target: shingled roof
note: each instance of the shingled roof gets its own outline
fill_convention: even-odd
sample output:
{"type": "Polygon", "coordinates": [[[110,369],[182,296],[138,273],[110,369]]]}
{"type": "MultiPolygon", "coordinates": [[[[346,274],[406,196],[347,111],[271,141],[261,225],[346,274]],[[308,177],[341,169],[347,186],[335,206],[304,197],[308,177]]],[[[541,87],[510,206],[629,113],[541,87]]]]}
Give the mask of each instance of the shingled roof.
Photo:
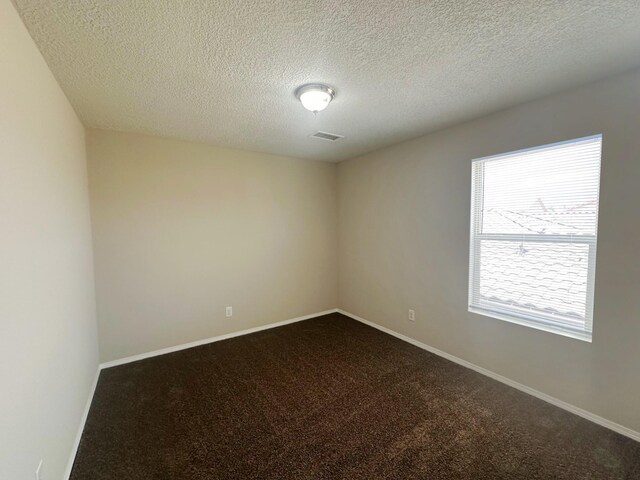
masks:
{"type": "MultiPolygon", "coordinates": [[[[589,245],[578,241],[565,243],[483,239],[482,243],[480,296],[482,300],[495,304],[519,308],[524,310],[556,315],[580,325],[584,323],[586,311],[589,245]]],[[[544,209],[544,204],[540,203],[522,211],[490,209],[483,212],[483,232],[515,235],[590,235],[596,213],[593,203],[557,209],[544,209]]]]}

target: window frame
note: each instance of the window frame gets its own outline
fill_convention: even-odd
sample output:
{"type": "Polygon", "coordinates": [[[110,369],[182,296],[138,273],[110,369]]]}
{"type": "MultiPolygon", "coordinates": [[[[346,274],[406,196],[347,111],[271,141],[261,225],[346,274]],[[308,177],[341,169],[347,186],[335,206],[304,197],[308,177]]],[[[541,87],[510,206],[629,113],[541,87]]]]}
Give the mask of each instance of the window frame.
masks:
{"type": "Polygon", "coordinates": [[[478,158],[472,160],[470,224],[468,308],[469,312],[588,342],[592,342],[596,260],[602,153],[602,134],[579,138],[478,158]],[[501,159],[514,155],[514,161],[522,160],[516,156],[529,152],[544,149],[549,149],[572,143],[587,141],[594,139],[600,139],[600,150],[596,204],[595,235],[581,235],[508,234],[482,233],[483,219],[484,170],[476,176],[475,168],[483,168],[487,161],[501,159]],[[527,242],[539,242],[549,244],[566,243],[587,245],[588,249],[588,258],[585,315],[584,326],[578,324],[574,327],[566,320],[554,319],[552,314],[537,314],[531,311],[514,306],[507,308],[495,301],[475,302],[474,299],[479,299],[480,279],[481,244],[483,240],[527,242]]]}

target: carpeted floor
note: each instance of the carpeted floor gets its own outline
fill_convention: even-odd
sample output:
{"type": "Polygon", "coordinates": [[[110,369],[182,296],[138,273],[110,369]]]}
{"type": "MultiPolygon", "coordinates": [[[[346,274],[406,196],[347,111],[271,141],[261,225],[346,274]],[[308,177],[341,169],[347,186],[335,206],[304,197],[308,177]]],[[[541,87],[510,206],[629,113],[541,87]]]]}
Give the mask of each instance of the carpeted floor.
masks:
{"type": "Polygon", "coordinates": [[[335,314],[117,367],[102,371],[72,473],[71,480],[99,480],[348,479],[352,480],[393,479],[530,479],[640,479],[640,444],[504,385],[343,316],[335,314]]]}

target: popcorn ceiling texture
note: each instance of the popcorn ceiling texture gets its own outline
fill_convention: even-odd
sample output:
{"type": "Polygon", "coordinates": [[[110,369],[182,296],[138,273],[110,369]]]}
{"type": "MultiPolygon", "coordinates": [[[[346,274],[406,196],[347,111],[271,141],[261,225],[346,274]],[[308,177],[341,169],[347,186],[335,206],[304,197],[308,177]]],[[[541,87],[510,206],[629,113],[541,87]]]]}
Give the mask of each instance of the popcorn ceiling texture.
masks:
{"type": "Polygon", "coordinates": [[[640,65],[640,3],[636,0],[521,0],[513,2],[498,0],[340,0],[320,1],[264,0],[173,1],[121,0],[16,0],[17,7],[31,34],[80,117],[88,127],[140,132],[207,142],[227,146],[314,159],[337,161],[417,136],[442,127],[640,65]],[[316,116],[303,109],[292,94],[298,85],[314,81],[323,81],[337,88],[337,98],[327,110],[316,116]],[[335,144],[308,137],[318,129],[347,136],[335,144]]]}

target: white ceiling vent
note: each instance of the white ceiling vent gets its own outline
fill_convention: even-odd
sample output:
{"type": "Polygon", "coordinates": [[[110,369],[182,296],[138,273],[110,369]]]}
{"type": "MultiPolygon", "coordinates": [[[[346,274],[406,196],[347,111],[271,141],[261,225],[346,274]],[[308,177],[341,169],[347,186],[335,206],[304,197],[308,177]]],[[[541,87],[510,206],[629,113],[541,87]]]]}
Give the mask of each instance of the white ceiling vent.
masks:
{"type": "Polygon", "coordinates": [[[340,135],[319,131],[311,135],[311,137],[330,141],[336,141],[345,137],[340,135]]]}

